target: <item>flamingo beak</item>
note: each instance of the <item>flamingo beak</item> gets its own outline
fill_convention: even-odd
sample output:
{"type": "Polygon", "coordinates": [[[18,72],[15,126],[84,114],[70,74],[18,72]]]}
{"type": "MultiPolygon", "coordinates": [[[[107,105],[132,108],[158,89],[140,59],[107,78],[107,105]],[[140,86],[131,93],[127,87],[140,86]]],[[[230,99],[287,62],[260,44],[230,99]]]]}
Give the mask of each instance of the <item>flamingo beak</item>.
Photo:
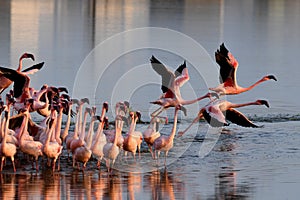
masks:
{"type": "Polygon", "coordinates": [[[268,102],[265,100],[258,100],[261,105],[264,105],[269,108],[270,107],[268,102]]]}
{"type": "Polygon", "coordinates": [[[273,79],[273,80],[277,81],[276,77],[273,75],[268,75],[267,78],[269,79],[273,79]]]}

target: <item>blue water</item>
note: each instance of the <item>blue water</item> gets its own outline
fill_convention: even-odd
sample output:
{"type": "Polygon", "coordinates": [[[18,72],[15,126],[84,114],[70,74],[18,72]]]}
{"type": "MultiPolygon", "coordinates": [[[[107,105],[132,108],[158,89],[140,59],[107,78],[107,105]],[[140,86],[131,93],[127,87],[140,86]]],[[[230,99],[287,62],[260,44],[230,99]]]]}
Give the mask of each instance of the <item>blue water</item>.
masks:
{"type": "MultiPolygon", "coordinates": [[[[218,81],[218,67],[214,60],[214,53],[223,41],[239,63],[237,78],[239,85],[247,87],[266,74],[274,74],[278,80],[263,83],[247,93],[228,97],[230,101],[237,103],[265,99],[269,101],[270,108],[252,106],[239,109],[256,123],[265,127],[259,129],[243,128],[231,125],[213,140],[216,135],[208,134],[208,125],[203,122],[193,126],[183,138],[176,138],[174,147],[170,152],[167,169],[157,168],[144,147],[141,160],[134,163],[117,162],[118,168],[110,178],[103,166],[101,174],[95,168],[94,161],[90,162],[85,173],[74,170],[68,165],[60,172],[53,175],[43,168],[38,174],[26,167],[21,169],[14,175],[8,167],[1,174],[2,198],[46,199],[54,194],[57,198],[114,199],[228,199],[233,198],[256,199],[297,199],[300,193],[297,187],[300,183],[299,134],[299,113],[300,107],[298,89],[300,82],[299,76],[298,49],[300,45],[300,1],[226,1],[148,1],[99,1],[94,0],[58,1],[13,0],[0,2],[0,65],[17,68],[19,56],[24,52],[34,53],[37,62],[46,61],[43,69],[31,77],[31,87],[38,88],[45,83],[56,86],[66,86],[75,98],[89,97],[92,105],[100,106],[104,100],[110,102],[111,109],[118,100],[130,100],[132,108],[142,112],[144,121],[148,121],[150,112],[157,107],[149,105],[149,101],[155,100],[160,94],[160,79],[149,65],[149,58],[154,55],[171,68],[174,69],[186,59],[191,78],[188,84],[182,88],[182,96],[187,99],[202,95],[218,81]],[[203,158],[199,156],[199,152],[205,141],[217,141],[203,158]]],[[[179,130],[183,130],[195,116],[197,112],[207,101],[187,107],[189,116],[180,116],[179,130]]],[[[161,128],[162,134],[169,134],[173,123],[161,128]]],[[[139,124],[136,129],[144,130],[147,125],[139,124]]],[[[33,65],[32,61],[24,60],[24,66],[33,65]]],[[[108,115],[112,121],[113,114],[110,109],[108,115]]],[[[42,118],[36,115],[34,119],[38,121],[42,118]]],[[[165,115],[173,116],[171,111],[165,115]]]]}

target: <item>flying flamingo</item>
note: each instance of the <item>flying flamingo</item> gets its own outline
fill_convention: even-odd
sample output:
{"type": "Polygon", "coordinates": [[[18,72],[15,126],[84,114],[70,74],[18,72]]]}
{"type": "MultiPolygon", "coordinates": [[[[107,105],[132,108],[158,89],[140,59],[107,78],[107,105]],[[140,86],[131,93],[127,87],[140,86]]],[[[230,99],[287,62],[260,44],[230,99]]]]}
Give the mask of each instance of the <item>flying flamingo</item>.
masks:
{"type": "MultiPolygon", "coordinates": [[[[1,74],[0,77],[0,94],[7,88],[12,84],[12,81],[1,74]]],[[[23,66],[22,65],[22,60],[25,58],[31,58],[34,62],[35,58],[34,60],[34,55],[29,53],[24,53],[19,59],[19,63],[18,67],[16,71],[20,72],[21,71],[23,66]]]]}
{"type": "Polygon", "coordinates": [[[143,133],[144,140],[147,144],[151,154],[152,158],[154,158],[153,149],[152,147],[155,140],[159,137],[160,137],[159,127],[160,119],[157,117],[153,117],[155,118],[152,118],[149,125],[145,131],[143,133]]]}
{"type": "Polygon", "coordinates": [[[252,89],[256,86],[265,81],[273,79],[273,80],[277,81],[276,77],[273,75],[269,75],[265,76],[252,85],[248,87],[244,88],[245,87],[240,87],[237,83],[236,77],[236,73],[238,66],[238,62],[225,46],[223,42],[220,46],[220,48],[215,53],[215,57],[216,61],[220,67],[220,82],[221,84],[214,88],[210,88],[208,89],[216,92],[221,95],[233,95],[242,93],[252,89]]]}
{"type": "Polygon", "coordinates": [[[0,145],[0,154],[2,158],[0,171],[2,171],[4,163],[4,161],[6,157],[10,157],[13,165],[13,169],[15,173],[16,171],[14,160],[14,155],[16,154],[17,150],[17,148],[15,144],[9,143],[7,142],[7,138],[9,126],[10,110],[11,105],[13,104],[14,100],[10,95],[7,95],[6,100],[7,108],[6,115],[5,113],[6,117],[4,130],[4,136],[0,145]]]}
{"type": "Polygon", "coordinates": [[[239,104],[235,104],[225,100],[216,100],[211,102],[200,110],[197,116],[189,126],[183,131],[179,131],[177,135],[182,136],[194,123],[198,122],[200,118],[204,117],[207,122],[212,126],[215,127],[228,126],[227,120],[240,126],[247,127],[257,128],[262,127],[257,125],[252,122],[244,115],[240,112],[233,108],[246,107],[244,106],[257,105],[264,105],[269,108],[269,103],[265,100],[259,100],[252,102],[245,103],[239,104]]]}
{"type": "Polygon", "coordinates": [[[7,68],[1,67],[0,66],[0,71],[3,76],[8,79],[14,82],[13,90],[13,94],[16,99],[17,102],[24,102],[26,98],[31,98],[29,90],[30,79],[28,75],[36,72],[42,68],[44,64],[44,62],[41,63],[37,64],[36,64],[22,72],[7,68]]]}
{"type": "Polygon", "coordinates": [[[173,141],[175,136],[177,124],[178,114],[179,109],[180,111],[180,105],[175,106],[174,121],[173,127],[169,136],[162,135],[155,140],[153,144],[154,150],[155,150],[154,154],[154,158],[156,158],[156,153],[157,155],[157,159],[159,159],[160,152],[163,151],[165,152],[165,159],[164,164],[166,167],[166,159],[169,151],[173,146],[173,141]]]}
{"type": "Polygon", "coordinates": [[[208,93],[205,95],[201,97],[197,98],[193,100],[185,100],[181,97],[180,88],[181,87],[190,79],[186,65],[186,62],[179,66],[174,73],[171,71],[158,60],[153,56],[150,59],[152,67],[162,78],[162,83],[161,87],[163,94],[158,100],[149,103],[161,105],[161,107],[154,111],[151,115],[151,117],[155,117],[157,116],[166,109],[170,107],[176,107],[177,105],[181,105],[180,107],[183,111],[186,116],[186,110],[183,106],[183,105],[187,105],[195,103],[205,98],[216,96],[216,94],[212,93],[208,93]]]}

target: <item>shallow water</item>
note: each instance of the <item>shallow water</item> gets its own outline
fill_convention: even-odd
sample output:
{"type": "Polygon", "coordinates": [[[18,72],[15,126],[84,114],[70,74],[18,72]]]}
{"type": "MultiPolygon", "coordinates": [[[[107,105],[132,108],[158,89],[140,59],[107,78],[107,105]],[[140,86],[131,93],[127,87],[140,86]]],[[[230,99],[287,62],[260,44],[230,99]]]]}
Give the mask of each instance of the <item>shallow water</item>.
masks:
{"type": "MultiPolygon", "coordinates": [[[[237,74],[238,83],[242,86],[248,86],[266,74],[273,74],[278,78],[278,82],[270,81],[263,83],[247,93],[228,97],[229,101],[238,102],[252,101],[259,98],[268,100],[271,108],[253,107],[238,109],[264,128],[250,129],[231,125],[224,130],[220,136],[209,134],[208,126],[203,122],[196,125],[182,138],[175,138],[174,148],[169,153],[167,169],[163,168],[163,156],[158,164],[152,160],[144,145],[141,157],[135,164],[131,158],[117,161],[113,174],[109,176],[103,164],[100,172],[97,168],[95,160],[90,161],[85,172],[76,170],[68,163],[64,152],[61,171],[53,174],[40,159],[40,171],[36,173],[25,159],[18,163],[17,173],[12,173],[10,160],[1,175],[1,194],[3,199],[15,198],[24,199],[82,198],[87,199],[226,199],[234,198],[257,199],[296,199],[300,193],[297,186],[300,182],[299,166],[300,162],[299,112],[300,108],[298,90],[300,83],[297,57],[300,44],[300,1],[192,1],[99,1],[64,1],[6,0],[0,2],[0,65],[16,68],[19,56],[26,51],[33,53],[36,58],[35,63],[45,61],[43,69],[31,77],[31,85],[37,89],[44,84],[68,87],[71,94],[76,98],[89,97],[92,105],[96,105],[99,109],[103,101],[109,101],[111,108],[118,100],[129,100],[133,109],[142,111],[144,121],[149,121],[149,112],[157,108],[148,104],[160,95],[159,84],[160,80],[148,64],[152,53],[173,69],[186,58],[191,78],[188,86],[183,87],[182,95],[188,99],[205,94],[218,77],[204,76],[207,70],[212,73],[218,69],[214,61],[214,53],[222,41],[238,60],[240,65],[237,74]],[[212,141],[212,150],[205,153],[205,157],[201,157],[202,147],[212,141]],[[174,41],[174,30],[183,34],[180,40],[174,41]],[[204,47],[184,45],[192,40],[204,47]],[[150,29],[144,27],[159,27],[168,29],[150,29]],[[170,34],[170,38],[165,36],[165,30],[170,34]]],[[[178,130],[183,130],[192,120],[203,103],[188,107],[188,117],[181,115],[178,130]]],[[[172,127],[172,123],[162,127],[161,132],[168,135],[172,127]]],[[[147,124],[139,124],[136,129],[144,130],[147,124]]],[[[24,66],[32,66],[32,61],[24,60],[24,66]]],[[[42,120],[39,116],[33,116],[36,121],[42,120]]],[[[109,116],[111,120],[113,115],[110,108],[109,116]]],[[[166,114],[172,118],[172,110],[166,114]]]]}

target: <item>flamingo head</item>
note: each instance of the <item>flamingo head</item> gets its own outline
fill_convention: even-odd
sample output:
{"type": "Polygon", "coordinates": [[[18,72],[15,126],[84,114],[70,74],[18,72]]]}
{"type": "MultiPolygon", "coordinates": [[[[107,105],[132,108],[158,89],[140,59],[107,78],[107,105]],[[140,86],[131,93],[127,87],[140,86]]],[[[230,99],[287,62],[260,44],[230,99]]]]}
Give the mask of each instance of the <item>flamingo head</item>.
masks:
{"type": "Polygon", "coordinates": [[[68,93],[68,89],[65,87],[58,87],[57,90],[58,88],[58,92],[63,92],[68,93]]]}
{"type": "Polygon", "coordinates": [[[83,104],[85,103],[89,104],[90,103],[88,98],[84,98],[79,101],[83,104]]]}
{"type": "Polygon", "coordinates": [[[108,102],[104,102],[103,105],[103,107],[106,111],[107,112],[109,107],[108,102]]]}
{"type": "Polygon", "coordinates": [[[31,58],[34,62],[35,60],[34,55],[30,53],[24,53],[20,58],[21,61],[23,58],[31,58]]]}
{"type": "Polygon", "coordinates": [[[260,105],[264,105],[269,108],[269,103],[265,100],[257,100],[256,102],[260,105]]]}
{"type": "Polygon", "coordinates": [[[268,80],[272,80],[270,79],[277,81],[277,78],[273,75],[270,75],[266,76],[267,81],[268,80]]]}
{"type": "Polygon", "coordinates": [[[77,99],[71,99],[72,104],[76,104],[79,105],[79,100],[77,99]]]}
{"type": "Polygon", "coordinates": [[[92,111],[92,109],[88,107],[86,107],[85,110],[85,112],[89,114],[91,117],[92,111]]]}

